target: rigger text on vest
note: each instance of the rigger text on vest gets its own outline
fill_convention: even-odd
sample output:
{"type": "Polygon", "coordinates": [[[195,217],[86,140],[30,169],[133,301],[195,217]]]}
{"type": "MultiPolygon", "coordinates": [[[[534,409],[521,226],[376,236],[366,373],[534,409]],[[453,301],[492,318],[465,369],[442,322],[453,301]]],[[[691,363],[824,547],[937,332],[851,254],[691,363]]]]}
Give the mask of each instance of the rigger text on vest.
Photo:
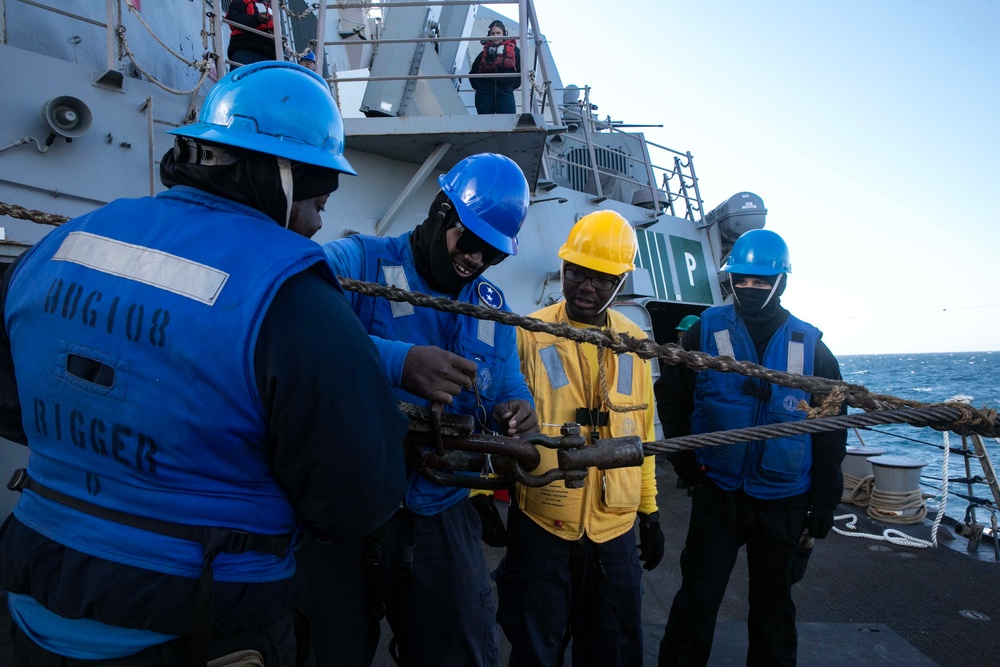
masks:
{"type": "Polygon", "coordinates": [[[37,434],[48,437],[51,429],[57,442],[67,441],[80,450],[88,450],[94,454],[114,460],[126,466],[134,466],[138,471],[155,474],[157,445],[151,436],[135,431],[126,425],[115,423],[109,424],[97,417],[89,417],[76,409],[68,409],[58,403],[50,405],[37,397],[33,400],[34,426],[37,434]]]}

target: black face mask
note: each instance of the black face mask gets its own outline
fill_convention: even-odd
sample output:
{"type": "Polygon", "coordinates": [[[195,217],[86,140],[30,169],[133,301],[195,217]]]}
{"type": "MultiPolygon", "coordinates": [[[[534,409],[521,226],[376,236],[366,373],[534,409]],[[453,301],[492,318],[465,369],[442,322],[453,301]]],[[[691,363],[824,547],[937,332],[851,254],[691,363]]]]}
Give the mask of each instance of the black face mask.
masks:
{"type": "Polygon", "coordinates": [[[771,291],[762,289],[734,287],[736,297],[735,308],[738,315],[744,319],[751,318],[757,320],[766,319],[780,310],[780,299],[777,295],[771,296],[771,291]],[[769,302],[767,297],[771,297],[769,302]]]}
{"type": "Polygon", "coordinates": [[[757,350],[758,355],[762,358],[766,345],[775,331],[786,321],[789,315],[788,311],[781,307],[779,294],[784,290],[782,284],[767,304],[763,305],[771,290],[748,288],[734,288],[738,301],[734,304],[737,315],[741,318],[749,333],[757,350]]]}
{"type": "MultiPolygon", "coordinates": [[[[784,310],[780,307],[780,297],[783,293],[786,286],[786,277],[780,274],[769,278],[772,288],[766,289],[743,287],[733,287],[735,298],[734,306],[737,314],[746,322],[765,322],[772,319],[784,310]]],[[[747,277],[742,274],[730,275],[732,285],[747,277]]]]}

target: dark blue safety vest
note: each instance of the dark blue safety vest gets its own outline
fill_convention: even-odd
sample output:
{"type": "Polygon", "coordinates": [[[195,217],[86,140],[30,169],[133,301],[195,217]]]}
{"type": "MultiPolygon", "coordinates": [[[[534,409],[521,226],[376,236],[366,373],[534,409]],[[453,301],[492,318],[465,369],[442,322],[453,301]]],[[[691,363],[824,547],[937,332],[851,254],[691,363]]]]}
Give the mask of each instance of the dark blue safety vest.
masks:
{"type": "MultiPolygon", "coordinates": [[[[696,449],[697,460],[706,468],[706,474],[723,490],[730,491],[743,488],[749,496],[764,499],[786,498],[809,491],[812,459],[811,437],[806,434],[696,449]]],[[[810,395],[804,391],[767,383],[738,374],[704,370],[697,375],[691,433],[695,434],[800,420],[805,418],[805,413],[797,409],[799,401],[809,401],[810,395]]],[[[812,375],[816,345],[820,335],[818,329],[792,316],[774,333],[767,346],[763,360],[758,360],[756,350],[748,331],[732,305],[707,309],[701,316],[701,350],[713,356],[729,356],[741,361],[750,361],[778,371],[812,375]]]]}
{"type": "MultiPolygon", "coordinates": [[[[31,249],[12,278],[5,314],[31,455],[28,470],[33,480],[65,496],[140,517],[198,526],[221,527],[260,534],[291,536],[298,524],[285,493],[274,478],[266,437],[267,419],[253,371],[257,333],[271,301],[285,279],[317,263],[334,285],[319,245],[280,227],[257,210],[190,188],[177,186],[157,197],[117,201],[58,228],[31,249]]],[[[26,490],[14,511],[19,521],[52,540],[98,558],[174,575],[197,578],[202,570],[202,545],[98,517],[26,490]]],[[[292,554],[220,553],[213,564],[216,581],[257,582],[284,580],[295,572],[292,554]]]]}

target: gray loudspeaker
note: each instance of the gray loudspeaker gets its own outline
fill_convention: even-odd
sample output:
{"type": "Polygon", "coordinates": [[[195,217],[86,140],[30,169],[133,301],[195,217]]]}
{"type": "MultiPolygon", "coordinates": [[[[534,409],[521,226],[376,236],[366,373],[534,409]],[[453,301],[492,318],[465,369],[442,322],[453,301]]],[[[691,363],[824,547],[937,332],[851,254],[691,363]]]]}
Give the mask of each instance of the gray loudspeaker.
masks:
{"type": "Polygon", "coordinates": [[[52,132],[70,139],[82,136],[90,129],[92,122],[92,114],[87,105],[80,99],[70,96],[59,96],[46,102],[42,109],[42,117],[52,132]]]}

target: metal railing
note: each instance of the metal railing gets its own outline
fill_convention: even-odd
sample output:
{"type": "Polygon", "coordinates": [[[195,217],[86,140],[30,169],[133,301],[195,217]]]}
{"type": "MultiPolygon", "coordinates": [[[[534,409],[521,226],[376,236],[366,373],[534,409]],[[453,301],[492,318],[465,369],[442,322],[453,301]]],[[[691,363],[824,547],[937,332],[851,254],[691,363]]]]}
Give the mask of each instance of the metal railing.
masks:
{"type": "Polygon", "coordinates": [[[686,218],[692,221],[700,220],[704,214],[697,177],[690,152],[682,153],[643,138],[640,142],[634,134],[623,131],[613,121],[596,119],[591,112],[590,87],[579,89],[583,94],[583,101],[557,106],[564,123],[577,126],[583,133],[568,133],[560,134],[561,140],[579,144],[583,150],[563,150],[558,153],[548,146],[546,157],[550,164],[550,172],[559,170],[574,189],[585,190],[587,183],[593,183],[596,198],[605,198],[602,176],[630,185],[638,192],[644,189],[649,191],[649,208],[655,212],[666,211],[672,216],[686,218]],[[642,156],[635,155],[609,147],[610,142],[595,141],[594,136],[619,133],[628,137],[624,143],[641,146],[642,156]],[[591,176],[581,183],[579,174],[585,171],[591,176]],[[652,160],[650,148],[656,149],[657,163],[652,160]],[[585,156],[585,160],[578,159],[579,154],[585,156]],[[669,164],[659,164],[665,158],[669,164]],[[628,167],[618,167],[624,163],[628,167]],[[636,176],[641,171],[641,178],[636,176]]]}
{"type": "MultiPolygon", "coordinates": [[[[445,6],[477,6],[483,4],[474,0],[405,0],[401,2],[361,2],[337,4],[321,3],[318,8],[317,44],[324,46],[345,47],[356,46],[359,42],[342,39],[327,40],[325,35],[326,13],[329,9],[361,9],[367,12],[374,10],[385,11],[391,8],[445,6]]],[[[405,74],[376,77],[343,77],[331,76],[329,81],[335,89],[341,83],[400,80],[418,80],[474,78],[497,78],[510,77],[510,74],[473,74],[466,72],[455,72],[448,75],[431,75],[405,74]]],[[[364,43],[376,49],[380,44],[405,44],[470,42],[479,41],[478,37],[467,36],[457,37],[443,37],[437,36],[391,39],[377,37],[365,39],[364,43]]],[[[515,40],[522,55],[521,70],[521,110],[528,109],[532,106],[528,82],[528,71],[523,61],[530,28],[505,38],[515,40]]],[[[528,8],[529,0],[499,0],[487,4],[509,4],[518,6],[517,23],[521,26],[535,24],[534,34],[538,35],[537,22],[526,22],[522,19],[529,16],[528,8]]],[[[323,72],[323,49],[317,49],[317,71],[323,72]]],[[[535,13],[532,7],[531,16],[535,13]]]]}

